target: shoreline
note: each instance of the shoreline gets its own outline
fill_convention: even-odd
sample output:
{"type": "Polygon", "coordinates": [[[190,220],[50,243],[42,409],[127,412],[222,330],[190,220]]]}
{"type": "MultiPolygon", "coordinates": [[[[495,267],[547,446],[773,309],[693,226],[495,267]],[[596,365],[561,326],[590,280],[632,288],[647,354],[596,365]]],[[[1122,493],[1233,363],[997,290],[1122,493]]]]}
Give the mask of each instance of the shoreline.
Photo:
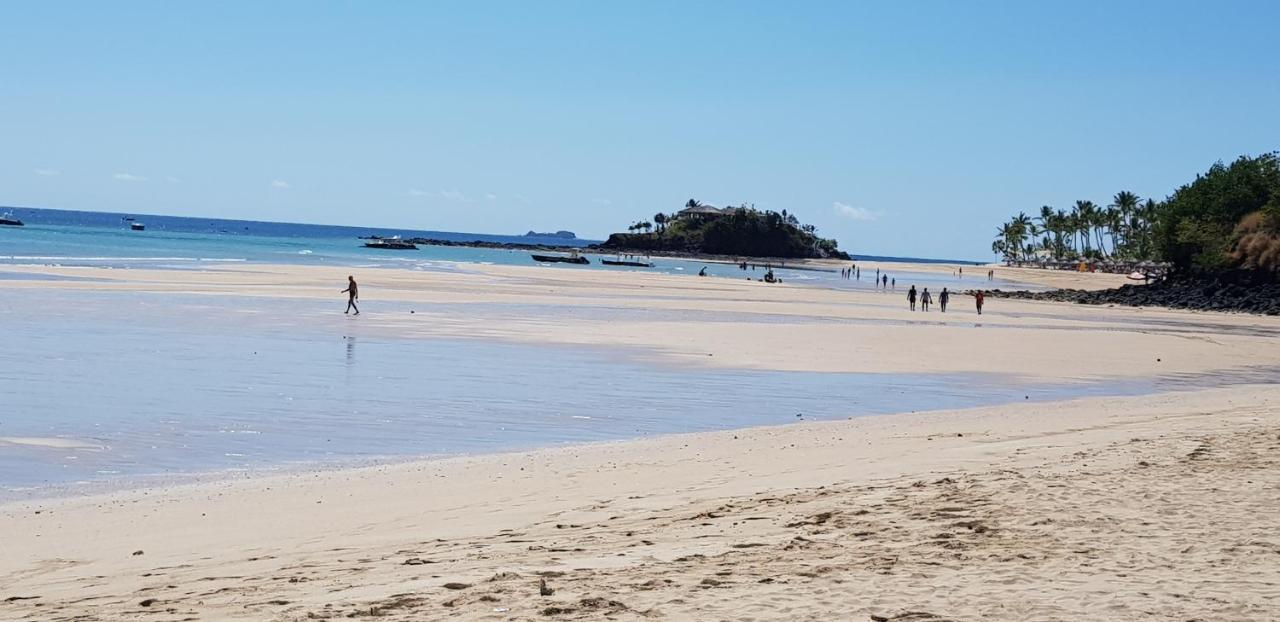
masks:
{"type": "MultiPolygon", "coordinates": [[[[1244,384],[1221,388],[954,409],[944,394],[935,410],[701,432],[343,468],[315,469],[0,504],[7,555],[0,558],[0,617],[69,620],[78,616],[296,620],[372,616],[390,619],[698,619],[889,618],[915,611],[950,619],[1043,620],[1120,617],[1267,619],[1280,583],[1272,546],[1280,484],[1274,446],[1280,432],[1280,384],[1244,384]],[[538,595],[542,579],[554,594],[538,595]]],[[[1151,377],[1239,376],[1241,366],[1274,366],[1280,319],[1002,299],[980,317],[963,304],[947,314],[909,312],[899,293],[830,289],[634,272],[560,270],[533,266],[477,265],[465,271],[360,270],[363,316],[344,316],[338,290],[346,268],[241,263],[229,271],[28,267],[8,270],[34,276],[6,282],[13,301],[0,310],[28,335],[63,319],[90,322],[89,329],[142,323],[146,330],[113,332],[115,343],[145,354],[156,336],[189,329],[205,340],[237,334],[241,362],[275,335],[329,345],[321,358],[341,376],[348,372],[345,336],[370,341],[468,339],[539,346],[584,347],[699,369],[941,375],[1007,373],[1027,383],[1142,382],[1151,377]],[[105,314],[123,299],[136,306],[105,314]]],[[[282,358],[244,368],[261,377],[293,373],[282,358]]],[[[530,422],[556,406],[539,402],[511,419],[530,422]]],[[[784,382],[763,385],[778,399],[807,387],[784,382]]],[[[693,400],[676,417],[715,412],[693,400]]],[[[833,402],[855,414],[859,399],[833,402]]],[[[445,352],[457,366],[466,350],[445,352]]],[[[396,372],[407,383],[423,374],[396,372]]]]}
{"type": "MultiPolygon", "coordinates": [[[[722,278],[706,279],[632,271],[589,271],[523,266],[475,265],[465,272],[428,272],[390,268],[366,269],[361,280],[365,301],[373,303],[358,325],[364,334],[389,337],[476,337],[503,342],[628,350],[656,360],[702,366],[783,371],[921,373],[994,373],[1069,382],[1072,378],[1135,377],[1201,372],[1274,363],[1273,347],[1280,344],[1280,322],[1276,318],[1149,308],[1097,307],[1051,302],[1007,300],[989,302],[986,315],[976,316],[965,298],[958,296],[953,313],[911,313],[906,308],[903,292],[843,290],[722,278]],[[1043,365],[1045,352],[1056,352],[1052,366],[1043,365]],[[998,350],[1003,356],[974,356],[998,350]]],[[[8,281],[9,290],[191,294],[216,300],[271,298],[315,301],[308,315],[279,321],[316,323],[325,330],[340,330],[341,306],[335,309],[334,268],[240,263],[231,270],[184,270],[23,267],[10,270],[34,277],[8,281]]]]}
{"type": "Polygon", "coordinates": [[[0,574],[11,578],[0,611],[58,619],[87,613],[125,618],[154,607],[221,619],[294,619],[383,610],[390,619],[484,619],[495,614],[542,617],[553,606],[571,618],[656,612],[679,617],[789,617],[785,604],[803,602],[805,612],[859,618],[924,610],[943,617],[1036,620],[1158,611],[1164,616],[1266,619],[1267,597],[1258,580],[1280,580],[1280,570],[1245,551],[1236,555],[1252,569],[1215,567],[1219,545],[1272,530],[1276,520],[1256,510],[1274,501],[1278,470],[1250,469],[1251,486],[1240,488],[1229,461],[1266,459],[1248,449],[1280,427],[1280,387],[1257,385],[1180,394],[915,413],[748,429],[124,492],[92,497],[0,504],[0,519],[13,537],[0,574]],[[976,601],[918,587],[919,572],[946,581],[996,577],[973,585],[988,596],[976,601]],[[1122,587],[1100,602],[1074,579],[1099,575],[1122,587]],[[1171,493],[1188,478],[1221,483],[1192,500],[1171,493]],[[1125,526],[1102,534],[1092,527],[1123,518],[1125,526]],[[1177,522],[1158,519],[1176,503],[1183,508],[1177,522]],[[1190,596],[1159,587],[1175,577],[1190,596]],[[556,589],[553,596],[537,597],[539,578],[556,589]],[[1187,537],[1209,546],[1179,554],[1187,537]],[[1181,559],[1176,573],[1162,569],[1165,556],[1181,559]],[[1161,530],[1162,539],[1143,539],[1148,529],[1161,530]],[[1000,583],[1011,572],[1022,580],[1000,583]]]}

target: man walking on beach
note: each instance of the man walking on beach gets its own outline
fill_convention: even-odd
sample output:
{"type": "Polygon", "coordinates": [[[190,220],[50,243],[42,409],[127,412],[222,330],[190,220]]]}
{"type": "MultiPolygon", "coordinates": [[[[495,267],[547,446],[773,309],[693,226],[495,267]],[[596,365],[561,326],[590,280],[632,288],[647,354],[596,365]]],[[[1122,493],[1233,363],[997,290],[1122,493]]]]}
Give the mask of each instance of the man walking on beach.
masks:
{"type": "Polygon", "coordinates": [[[348,287],[341,292],[349,294],[348,306],[344,314],[348,314],[353,308],[355,311],[354,315],[359,315],[360,312],[356,303],[359,297],[358,294],[358,286],[352,275],[348,276],[349,283],[348,287]]]}
{"type": "Polygon", "coordinates": [[[945,286],[939,296],[939,303],[941,312],[945,313],[949,299],[949,292],[945,286]]]}
{"type": "Polygon", "coordinates": [[[975,301],[978,315],[981,315],[984,302],[984,294],[982,290],[978,290],[975,294],[975,301]]]}
{"type": "Polygon", "coordinates": [[[909,307],[911,311],[916,311],[916,305],[917,293],[913,284],[908,291],[908,295],[909,307]]]}
{"type": "Polygon", "coordinates": [[[932,301],[932,297],[927,288],[925,287],[921,296],[921,301],[922,311],[927,312],[932,301]]]}

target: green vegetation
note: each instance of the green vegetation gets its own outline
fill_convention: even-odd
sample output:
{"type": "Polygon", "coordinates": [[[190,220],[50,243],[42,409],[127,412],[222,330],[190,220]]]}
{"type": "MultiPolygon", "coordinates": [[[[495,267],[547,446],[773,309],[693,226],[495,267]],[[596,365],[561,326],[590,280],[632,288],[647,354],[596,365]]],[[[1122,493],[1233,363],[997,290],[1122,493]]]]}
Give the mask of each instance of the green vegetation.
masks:
{"type": "Polygon", "coordinates": [[[1078,260],[1127,262],[1163,261],[1182,271],[1217,271],[1234,268],[1280,272],[1280,167],[1275,152],[1252,158],[1243,156],[1226,166],[1221,161],[1162,201],[1144,200],[1129,191],[1118,192],[1106,208],[1087,200],[1077,201],[1068,212],[1043,206],[1035,218],[1021,213],[999,228],[991,249],[1010,263],[1041,260],[1072,261],[1078,260]]]}
{"type": "Polygon", "coordinates": [[[748,205],[719,209],[691,199],[682,211],[672,214],[657,213],[652,222],[644,221],[635,223],[628,228],[630,233],[613,233],[600,248],[625,251],[650,251],[756,257],[799,258],[849,258],[837,249],[837,241],[818,237],[814,226],[800,223],[793,214],[756,209],[748,205]]]}
{"type": "Polygon", "coordinates": [[[1162,204],[1157,229],[1157,251],[1162,258],[1175,264],[1201,270],[1216,270],[1235,267],[1280,271],[1280,259],[1277,255],[1280,239],[1280,169],[1276,153],[1255,158],[1241,157],[1229,165],[1216,164],[1193,182],[1179,188],[1162,204]]]}

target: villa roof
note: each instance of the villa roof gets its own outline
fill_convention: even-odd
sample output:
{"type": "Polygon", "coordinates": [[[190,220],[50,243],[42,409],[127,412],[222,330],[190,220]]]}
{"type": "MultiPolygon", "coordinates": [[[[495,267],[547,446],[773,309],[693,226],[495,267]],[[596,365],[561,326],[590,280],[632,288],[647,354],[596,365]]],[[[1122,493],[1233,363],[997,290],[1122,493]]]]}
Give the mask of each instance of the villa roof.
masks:
{"type": "Polygon", "coordinates": [[[678,215],[711,214],[719,215],[726,212],[720,209],[710,205],[697,205],[699,206],[690,207],[683,209],[678,212],[678,215]]]}

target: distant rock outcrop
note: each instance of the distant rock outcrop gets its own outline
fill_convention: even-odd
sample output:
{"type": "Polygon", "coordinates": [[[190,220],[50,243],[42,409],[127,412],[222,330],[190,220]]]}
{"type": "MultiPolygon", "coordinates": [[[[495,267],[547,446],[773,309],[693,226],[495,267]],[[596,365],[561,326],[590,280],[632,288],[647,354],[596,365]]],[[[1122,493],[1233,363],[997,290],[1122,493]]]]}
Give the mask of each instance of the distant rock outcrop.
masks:
{"type": "Polygon", "coordinates": [[[577,237],[574,232],[563,230],[557,231],[553,233],[549,232],[538,232],[531,230],[525,234],[525,237],[559,238],[562,239],[576,239],[577,237]]]}

